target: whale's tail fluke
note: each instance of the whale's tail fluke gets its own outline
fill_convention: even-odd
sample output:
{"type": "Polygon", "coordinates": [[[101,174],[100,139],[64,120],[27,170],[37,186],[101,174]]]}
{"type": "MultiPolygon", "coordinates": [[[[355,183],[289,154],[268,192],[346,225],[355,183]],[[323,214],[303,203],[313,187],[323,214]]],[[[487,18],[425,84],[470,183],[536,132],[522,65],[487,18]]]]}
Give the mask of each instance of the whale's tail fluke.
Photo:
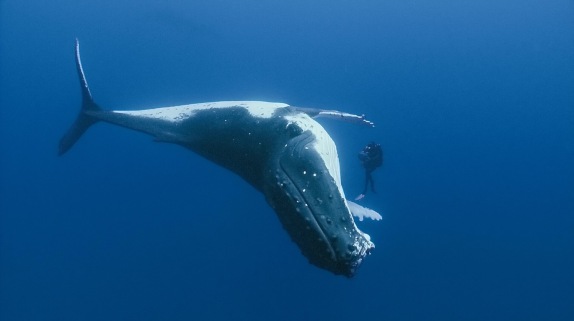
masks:
{"type": "Polygon", "coordinates": [[[77,72],[80,80],[82,96],[82,102],[81,109],[75,121],[66,133],[61,139],[59,145],[59,155],[62,155],[68,151],[89,127],[98,121],[98,119],[88,113],[101,110],[99,106],[94,102],[88,86],[86,78],[84,74],[81,62],[80,55],[79,41],[76,38],[75,55],[77,72]]]}

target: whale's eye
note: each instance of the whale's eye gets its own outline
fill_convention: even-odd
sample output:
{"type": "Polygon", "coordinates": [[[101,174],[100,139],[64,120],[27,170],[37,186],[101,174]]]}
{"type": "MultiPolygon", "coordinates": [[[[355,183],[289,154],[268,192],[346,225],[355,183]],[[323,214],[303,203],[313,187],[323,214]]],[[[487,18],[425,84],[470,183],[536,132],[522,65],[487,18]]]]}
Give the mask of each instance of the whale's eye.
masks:
{"type": "Polygon", "coordinates": [[[300,127],[295,124],[291,123],[287,125],[286,130],[287,134],[289,138],[293,138],[299,136],[303,131],[300,127]]]}

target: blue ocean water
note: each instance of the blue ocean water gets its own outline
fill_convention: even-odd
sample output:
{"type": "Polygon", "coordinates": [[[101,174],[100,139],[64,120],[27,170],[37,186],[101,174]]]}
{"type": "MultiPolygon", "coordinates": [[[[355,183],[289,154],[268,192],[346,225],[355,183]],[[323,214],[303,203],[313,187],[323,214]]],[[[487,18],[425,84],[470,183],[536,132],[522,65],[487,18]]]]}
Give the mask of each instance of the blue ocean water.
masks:
{"type": "Polygon", "coordinates": [[[574,320],[574,18],[574,2],[565,0],[535,1],[368,1],[144,0],[140,1],[0,0],[0,320],[567,320],[574,320]],[[386,162],[374,175],[378,190],[361,202],[384,215],[381,222],[358,222],[377,245],[353,280],[337,276],[308,264],[261,195],[235,175],[178,146],[152,142],[149,136],[102,123],[92,127],[68,154],[57,158],[57,142],[76,116],[81,99],[74,61],[74,38],[81,39],[83,65],[95,100],[106,109],[135,109],[220,100],[264,100],[364,114],[377,124],[374,129],[331,120],[320,120],[338,144],[344,189],[352,197],[362,190],[363,174],[356,153],[371,139],[383,144],[386,162]]]}

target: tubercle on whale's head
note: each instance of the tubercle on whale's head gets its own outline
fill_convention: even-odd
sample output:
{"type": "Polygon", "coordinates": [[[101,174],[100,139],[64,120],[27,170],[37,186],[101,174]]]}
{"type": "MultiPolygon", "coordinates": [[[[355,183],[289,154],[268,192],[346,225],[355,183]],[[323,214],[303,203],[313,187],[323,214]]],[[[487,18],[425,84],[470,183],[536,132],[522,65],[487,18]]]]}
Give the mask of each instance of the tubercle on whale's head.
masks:
{"type": "MultiPolygon", "coordinates": [[[[316,136],[310,131],[305,131],[291,139],[277,156],[271,160],[266,170],[266,188],[262,191],[278,216],[284,228],[303,253],[312,264],[336,274],[350,277],[354,276],[364,257],[370,253],[374,246],[368,235],[360,231],[355,224],[339,184],[325,163],[324,157],[316,146],[316,136]]],[[[338,158],[333,166],[339,166],[338,158]]]]}

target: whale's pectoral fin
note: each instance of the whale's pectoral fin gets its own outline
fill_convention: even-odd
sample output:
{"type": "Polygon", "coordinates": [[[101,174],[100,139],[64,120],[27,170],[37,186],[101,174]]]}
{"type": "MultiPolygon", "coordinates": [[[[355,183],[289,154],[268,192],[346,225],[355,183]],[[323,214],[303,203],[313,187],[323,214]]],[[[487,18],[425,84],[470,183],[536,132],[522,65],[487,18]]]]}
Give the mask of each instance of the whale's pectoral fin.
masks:
{"type": "Polygon", "coordinates": [[[357,204],[351,201],[347,200],[347,203],[351,212],[353,216],[357,217],[361,221],[363,221],[364,217],[366,217],[375,220],[381,220],[382,216],[378,213],[375,211],[357,204]]]}
{"type": "Polygon", "coordinates": [[[312,108],[302,107],[291,107],[298,111],[305,113],[311,117],[315,118],[319,117],[336,119],[345,121],[350,122],[357,123],[371,127],[375,126],[373,122],[366,119],[364,113],[363,115],[359,115],[332,110],[328,110],[312,108]]]}

